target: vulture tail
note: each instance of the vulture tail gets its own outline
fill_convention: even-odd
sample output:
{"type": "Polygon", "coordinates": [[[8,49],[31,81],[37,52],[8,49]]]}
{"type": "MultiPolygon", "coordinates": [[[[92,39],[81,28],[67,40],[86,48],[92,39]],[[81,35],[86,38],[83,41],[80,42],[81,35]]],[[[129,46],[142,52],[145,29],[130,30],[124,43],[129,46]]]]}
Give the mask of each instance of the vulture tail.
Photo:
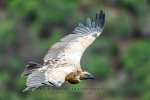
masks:
{"type": "Polygon", "coordinates": [[[42,67],[44,66],[33,62],[29,62],[27,66],[26,64],[26,69],[25,70],[22,74],[21,76],[26,77],[27,77],[33,72],[42,67]]]}

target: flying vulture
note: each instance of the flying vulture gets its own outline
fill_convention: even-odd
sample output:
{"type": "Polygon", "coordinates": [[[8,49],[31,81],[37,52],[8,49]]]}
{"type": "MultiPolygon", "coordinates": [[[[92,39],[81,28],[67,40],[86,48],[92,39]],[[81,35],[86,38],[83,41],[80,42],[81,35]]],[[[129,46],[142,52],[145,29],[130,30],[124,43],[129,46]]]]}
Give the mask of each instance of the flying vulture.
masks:
{"type": "Polygon", "coordinates": [[[50,49],[43,59],[45,64],[41,65],[33,62],[29,62],[27,66],[26,64],[26,68],[22,75],[23,76],[27,77],[27,81],[26,85],[28,86],[23,92],[28,90],[32,90],[43,87],[48,86],[54,86],[59,87],[66,81],[67,81],[72,84],[76,84],[80,82],[81,80],[94,79],[94,76],[89,73],[85,71],[82,71],[80,64],[80,60],[83,53],[88,46],[93,43],[93,42],[102,32],[104,27],[105,19],[105,12],[104,14],[102,10],[101,11],[96,13],[96,18],[95,22],[91,22],[90,18],[87,18],[86,22],[86,26],[82,25],[84,24],[79,23],[78,28],[77,26],[73,32],[75,34],[70,34],[61,39],[60,42],[58,42],[50,47],[50,49]]]}

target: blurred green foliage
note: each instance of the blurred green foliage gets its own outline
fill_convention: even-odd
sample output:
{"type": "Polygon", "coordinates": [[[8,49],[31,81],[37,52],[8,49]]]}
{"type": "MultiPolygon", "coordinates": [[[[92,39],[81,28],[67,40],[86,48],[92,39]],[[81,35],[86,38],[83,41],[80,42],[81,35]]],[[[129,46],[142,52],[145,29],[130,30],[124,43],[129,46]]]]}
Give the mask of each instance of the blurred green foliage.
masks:
{"type": "Polygon", "coordinates": [[[149,93],[150,95],[149,83],[150,85],[150,73],[149,75],[150,67],[150,54],[149,50],[150,40],[149,42],[150,34],[150,16],[149,11],[150,1],[148,0],[102,0],[60,0],[56,2],[55,0],[32,0],[28,1],[20,0],[12,0],[8,1],[2,0],[0,2],[0,100],[30,100],[37,99],[35,100],[48,99],[60,99],[64,100],[68,98],[71,98],[75,100],[80,99],[84,99],[88,100],[92,99],[113,100],[149,100],[150,98],[149,93]],[[36,62],[41,64],[43,63],[42,59],[48,50],[51,45],[55,43],[64,36],[70,34],[79,23],[85,24],[86,17],[90,17],[93,21],[95,18],[95,13],[103,9],[106,14],[106,22],[104,30],[100,37],[98,37],[94,43],[85,51],[81,60],[82,69],[91,73],[95,76],[95,81],[83,81],[79,84],[75,85],[70,84],[66,82],[62,87],[75,88],[93,87],[96,88],[105,88],[105,90],[96,91],[92,91],[92,95],[82,94],[50,94],[51,91],[46,89],[44,90],[39,90],[22,93],[22,90],[25,88],[26,78],[23,78],[19,75],[23,72],[28,61],[36,62]]]}
{"type": "Polygon", "coordinates": [[[150,42],[150,41],[136,41],[135,43],[134,41],[130,48],[129,46],[128,53],[127,51],[124,55],[123,63],[124,61],[124,68],[125,68],[127,72],[130,77],[129,78],[128,89],[126,90],[130,91],[127,93],[130,93],[134,95],[139,95],[140,98],[145,100],[149,99],[150,96],[147,93],[149,89],[150,79],[149,81],[150,77],[149,73],[150,69],[149,70],[150,63],[149,61],[150,57],[150,53],[149,51],[150,47],[148,46],[150,42]]]}

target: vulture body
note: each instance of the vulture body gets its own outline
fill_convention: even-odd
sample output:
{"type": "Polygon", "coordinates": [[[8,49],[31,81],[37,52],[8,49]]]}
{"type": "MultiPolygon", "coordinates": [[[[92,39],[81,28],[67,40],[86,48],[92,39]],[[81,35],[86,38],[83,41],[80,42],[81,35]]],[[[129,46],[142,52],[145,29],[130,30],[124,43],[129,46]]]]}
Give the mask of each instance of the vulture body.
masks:
{"type": "Polygon", "coordinates": [[[93,42],[101,33],[104,27],[105,19],[105,12],[104,14],[102,10],[100,12],[96,13],[96,18],[95,22],[91,22],[90,18],[87,18],[86,22],[86,26],[85,26],[80,23],[79,22],[79,26],[75,28],[76,29],[72,32],[75,34],[70,34],[67,36],[61,39],[60,42],[57,43],[51,46],[50,49],[44,58],[44,64],[42,65],[32,62],[29,62],[25,70],[22,75],[27,77],[27,83],[26,83],[28,87],[24,90],[22,91],[32,90],[43,87],[48,86],[54,86],[59,87],[66,81],[67,81],[72,84],[76,84],[80,82],[80,80],[93,79],[95,78],[88,72],[83,72],[80,65],[80,60],[83,53],[88,46],[93,43],[93,42]]]}

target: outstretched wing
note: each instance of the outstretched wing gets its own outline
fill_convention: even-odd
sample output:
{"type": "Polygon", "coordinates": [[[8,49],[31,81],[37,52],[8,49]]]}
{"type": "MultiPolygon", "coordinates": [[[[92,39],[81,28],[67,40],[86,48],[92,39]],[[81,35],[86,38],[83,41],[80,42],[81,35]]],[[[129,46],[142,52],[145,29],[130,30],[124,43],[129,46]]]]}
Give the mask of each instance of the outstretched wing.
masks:
{"type": "Polygon", "coordinates": [[[65,81],[66,76],[70,73],[73,72],[77,71],[76,70],[74,67],[70,66],[65,66],[67,67],[52,68],[53,69],[49,68],[47,69],[42,68],[33,72],[29,75],[27,79],[27,83],[26,83],[28,87],[24,90],[23,89],[23,93],[24,91],[33,90],[47,86],[53,86],[60,87],[65,81]]]}
{"type": "Polygon", "coordinates": [[[70,34],[67,36],[61,39],[60,42],[57,43],[52,46],[51,47],[47,54],[45,55],[44,60],[45,64],[44,65],[52,64],[53,62],[51,61],[55,61],[62,60],[65,62],[69,62],[77,64],[81,62],[80,61],[82,55],[85,50],[101,33],[104,27],[105,19],[105,12],[104,14],[102,10],[100,12],[96,13],[96,18],[95,22],[91,22],[90,18],[87,18],[86,25],[86,27],[80,23],[79,22],[79,27],[76,27],[74,31],[72,32],[76,34],[70,34]]]}

